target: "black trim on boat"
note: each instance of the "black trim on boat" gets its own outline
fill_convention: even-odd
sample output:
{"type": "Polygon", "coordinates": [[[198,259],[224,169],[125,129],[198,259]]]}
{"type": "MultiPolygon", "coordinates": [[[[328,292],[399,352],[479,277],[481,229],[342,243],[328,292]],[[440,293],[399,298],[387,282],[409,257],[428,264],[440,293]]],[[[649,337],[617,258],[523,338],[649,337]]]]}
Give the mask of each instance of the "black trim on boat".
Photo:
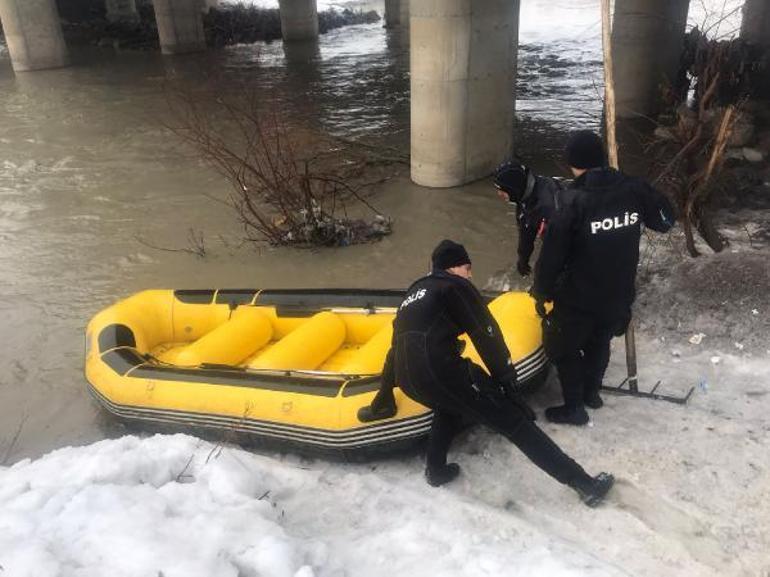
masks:
{"type": "Polygon", "coordinates": [[[191,426],[239,432],[263,438],[281,439],[308,446],[336,449],[364,449],[372,446],[395,442],[408,438],[423,437],[429,432],[432,419],[432,412],[427,412],[416,416],[393,420],[348,430],[338,431],[264,421],[243,417],[237,417],[164,409],[157,409],[116,404],[111,401],[89,384],[89,390],[94,398],[110,412],[122,418],[163,423],[178,423],[191,426]]]}
{"type": "Polygon", "coordinates": [[[258,290],[254,289],[221,289],[216,293],[215,304],[227,304],[232,306],[251,303],[258,290]]]}
{"type": "Polygon", "coordinates": [[[379,390],[381,383],[381,375],[375,375],[377,376],[366,377],[348,381],[342,392],[342,397],[348,397],[367,393],[379,390]]]}
{"type": "Polygon", "coordinates": [[[214,298],[215,290],[211,289],[178,289],[174,291],[174,297],[181,302],[189,304],[211,304],[214,298]]]}
{"type": "Polygon", "coordinates": [[[131,378],[142,378],[171,381],[182,381],[216,385],[228,385],[328,397],[336,397],[344,381],[342,378],[333,380],[299,375],[295,373],[286,376],[280,375],[258,374],[249,372],[236,368],[226,370],[220,369],[183,368],[171,366],[161,366],[146,364],[133,370],[129,376],[131,378]]]}
{"type": "Polygon", "coordinates": [[[297,289],[295,290],[264,290],[259,293],[254,304],[258,306],[274,306],[280,310],[279,316],[296,313],[306,314],[312,310],[314,315],[320,309],[332,307],[367,308],[371,309],[387,307],[399,307],[405,295],[405,290],[330,289],[297,289]]]}
{"type": "Polygon", "coordinates": [[[133,332],[128,326],[121,324],[111,324],[103,328],[100,332],[98,338],[98,344],[100,353],[119,347],[136,347],[136,340],[133,332]]]}
{"type": "MultiPolygon", "coordinates": [[[[251,372],[241,367],[230,367],[226,365],[209,365],[191,368],[157,365],[140,354],[133,348],[124,347],[110,350],[102,355],[102,360],[117,374],[131,378],[142,378],[171,381],[236,386],[328,397],[336,397],[343,385],[342,396],[349,397],[377,391],[381,383],[381,375],[375,375],[360,377],[353,375],[334,375],[330,377],[294,372],[283,374],[268,374],[251,372]]],[[[526,383],[542,372],[547,363],[544,351],[542,347],[515,364],[518,374],[519,382],[526,383]]]]}
{"type": "Polygon", "coordinates": [[[121,376],[125,376],[130,370],[146,362],[145,358],[140,355],[134,348],[116,348],[103,353],[101,357],[102,361],[114,371],[121,376]]]}
{"type": "MultiPolygon", "coordinates": [[[[405,289],[268,289],[264,290],[252,289],[178,289],[173,292],[176,299],[187,304],[242,304],[254,302],[256,306],[274,306],[287,316],[306,316],[317,313],[320,309],[334,307],[361,308],[395,308],[400,305],[406,293],[405,289]]],[[[492,291],[482,291],[483,299],[487,304],[502,293],[492,291]]]]}

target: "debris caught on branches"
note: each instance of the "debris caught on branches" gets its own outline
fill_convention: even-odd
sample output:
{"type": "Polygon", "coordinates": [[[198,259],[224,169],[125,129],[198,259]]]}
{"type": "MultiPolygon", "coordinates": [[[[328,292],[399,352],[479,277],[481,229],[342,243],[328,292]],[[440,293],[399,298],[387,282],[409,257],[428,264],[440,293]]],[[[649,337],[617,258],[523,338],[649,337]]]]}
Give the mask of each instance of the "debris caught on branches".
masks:
{"type": "Polygon", "coordinates": [[[173,94],[174,124],[169,126],[172,131],[196,149],[232,186],[226,202],[236,211],[248,241],[266,242],[274,246],[342,246],[378,240],[392,231],[391,220],[381,214],[363,195],[363,189],[372,183],[362,182],[365,168],[373,163],[395,163],[404,160],[388,151],[379,155],[350,143],[310,134],[298,128],[290,129],[277,110],[278,106],[263,94],[245,88],[236,96],[208,99],[186,92],[173,94]]]}

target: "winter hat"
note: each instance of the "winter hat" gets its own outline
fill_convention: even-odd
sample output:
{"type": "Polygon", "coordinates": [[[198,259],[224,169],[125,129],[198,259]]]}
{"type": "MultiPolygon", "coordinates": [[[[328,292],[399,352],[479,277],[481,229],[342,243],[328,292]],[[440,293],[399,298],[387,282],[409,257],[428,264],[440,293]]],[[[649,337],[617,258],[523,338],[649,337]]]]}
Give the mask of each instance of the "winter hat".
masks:
{"type": "Polygon", "coordinates": [[[497,168],[494,179],[494,186],[507,194],[511,203],[516,203],[520,202],[525,192],[528,180],[529,169],[516,161],[504,163],[497,168]]]}
{"type": "Polygon", "coordinates": [[[472,264],[467,252],[463,245],[459,244],[447,239],[440,242],[433,251],[431,258],[432,260],[432,266],[434,270],[444,270],[466,264],[472,264]]]}
{"type": "Polygon", "coordinates": [[[571,133],[566,148],[566,160],[570,167],[581,169],[588,169],[606,166],[606,158],[602,141],[597,134],[589,130],[581,130],[571,133]]]}

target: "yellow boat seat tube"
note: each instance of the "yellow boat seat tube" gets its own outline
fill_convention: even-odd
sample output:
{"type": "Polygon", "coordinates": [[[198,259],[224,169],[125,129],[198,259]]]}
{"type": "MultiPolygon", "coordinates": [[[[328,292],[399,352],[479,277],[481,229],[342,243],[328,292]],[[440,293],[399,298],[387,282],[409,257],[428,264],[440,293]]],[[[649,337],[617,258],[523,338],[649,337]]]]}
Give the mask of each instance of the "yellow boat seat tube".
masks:
{"type": "Polygon", "coordinates": [[[184,367],[198,366],[205,363],[228,365],[237,365],[266,345],[273,338],[273,328],[268,316],[255,307],[247,306],[241,306],[234,311],[231,319],[189,345],[171,351],[162,358],[163,361],[184,367]]]}
{"type": "Polygon", "coordinates": [[[289,370],[312,370],[316,369],[342,346],[345,340],[346,332],[345,324],[336,314],[327,311],[316,314],[304,324],[295,329],[250,362],[248,367],[258,369],[289,370]]]}
{"type": "Polygon", "coordinates": [[[392,334],[392,323],[388,322],[371,338],[357,350],[355,354],[340,370],[341,373],[351,375],[363,375],[376,374],[381,372],[383,367],[384,361],[391,344],[392,334]]]}

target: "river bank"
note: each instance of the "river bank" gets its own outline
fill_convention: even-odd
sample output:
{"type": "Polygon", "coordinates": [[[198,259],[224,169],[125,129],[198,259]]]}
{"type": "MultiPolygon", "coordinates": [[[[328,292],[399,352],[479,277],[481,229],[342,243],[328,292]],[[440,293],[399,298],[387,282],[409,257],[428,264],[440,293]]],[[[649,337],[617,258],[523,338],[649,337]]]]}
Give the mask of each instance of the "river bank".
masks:
{"type": "MultiPolygon", "coordinates": [[[[69,45],[91,45],[111,47],[117,50],[159,50],[159,43],[154,10],[151,2],[137,2],[136,18],[120,21],[111,21],[107,18],[102,3],[98,8],[90,5],[62,7],[62,26],[65,39],[69,45]]],[[[225,5],[209,8],[203,16],[203,25],[207,46],[214,48],[238,44],[249,44],[257,42],[270,42],[281,39],[281,26],[279,9],[242,3],[225,5]]],[[[382,19],[375,9],[366,11],[347,8],[337,9],[332,7],[318,12],[319,33],[324,34],[332,30],[359,24],[369,24],[378,22],[382,19]]]]}

